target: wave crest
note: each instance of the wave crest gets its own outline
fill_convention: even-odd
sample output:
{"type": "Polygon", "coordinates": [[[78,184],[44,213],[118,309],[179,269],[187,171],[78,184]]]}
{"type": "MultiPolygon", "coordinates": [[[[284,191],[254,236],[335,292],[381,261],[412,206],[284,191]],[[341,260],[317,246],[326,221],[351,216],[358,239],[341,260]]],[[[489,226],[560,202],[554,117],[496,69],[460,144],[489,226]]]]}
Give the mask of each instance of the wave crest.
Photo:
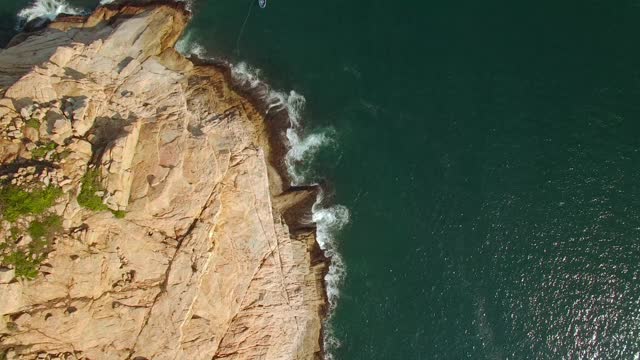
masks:
{"type": "MultiPolygon", "coordinates": [[[[193,40],[194,34],[192,30],[188,30],[176,44],[175,47],[176,51],[177,51],[184,56],[189,56],[194,55],[201,58],[204,58],[206,54],[206,49],[197,42],[193,40]]],[[[109,0],[107,1],[113,1],[109,0]]]]}
{"type": "Polygon", "coordinates": [[[286,136],[289,143],[289,150],[285,157],[285,163],[293,185],[300,185],[304,184],[310,170],[304,165],[308,164],[308,160],[312,159],[319,150],[333,142],[331,135],[334,132],[330,129],[323,132],[316,132],[305,136],[301,136],[299,130],[291,128],[286,131],[286,136]]]}
{"type": "Polygon", "coordinates": [[[80,9],[73,7],[63,0],[36,0],[29,6],[23,9],[18,13],[19,23],[23,25],[31,21],[38,19],[43,19],[54,20],[60,14],[80,15],[84,12],[80,9]]]}
{"type": "Polygon", "coordinates": [[[316,237],[319,245],[327,258],[331,259],[328,271],[325,277],[325,281],[328,301],[329,305],[328,317],[325,321],[324,334],[323,340],[326,358],[329,360],[333,359],[332,351],[341,345],[338,338],[334,336],[332,328],[329,325],[340,295],[339,290],[346,275],[346,267],[342,257],[337,248],[336,239],[337,233],[350,222],[350,212],[345,206],[339,205],[335,205],[328,207],[322,207],[323,194],[321,192],[316,202],[313,206],[313,213],[312,220],[317,225],[316,237]]]}
{"type": "Polygon", "coordinates": [[[334,129],[316,130],[308,134],[304,133],[301,123],[302,115],[306,102],[305,97],[293,90],[287,93],[271,89],[260,78],[260,71],[244,63],[244,61],[232,66],[231,72],[234,79],[241,87],[248,89],[259,89],[264,101],[268,104],[267,113],[282,111],[286,111],[290,122],[290,127],[285,134],[289,149],[285,157],[285,164],[293,185],[302,185],[308,182],[309,169],[308,165],[319,150],[333,142],[334,129]]]}

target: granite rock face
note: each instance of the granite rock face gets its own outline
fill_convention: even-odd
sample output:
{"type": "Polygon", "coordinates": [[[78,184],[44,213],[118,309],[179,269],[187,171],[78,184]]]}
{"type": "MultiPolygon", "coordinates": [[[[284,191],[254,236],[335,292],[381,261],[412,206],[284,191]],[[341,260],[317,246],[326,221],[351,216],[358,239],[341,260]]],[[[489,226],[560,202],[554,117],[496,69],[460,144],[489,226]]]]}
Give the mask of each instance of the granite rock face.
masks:
{"type": "MultiPolygon", "coordinates": [[[[121,5],[98,8],[89,18],[67,18],[35,33],[19,35],[0,56],[0,173],[3,186],[34,188],[47,185],[62,192],[48,212],[62,219],[62,228],[52,236],[32,281],[19,277],[15,263],[0,268],[0,353],[11,359],[321,359],[321,322],[326,303],[322,280],[327,267],[315,241],[315,227],[305,222],[316,194],[314,188],[283,189],[269,128],[257,105],[233,88],[227,68],[193,63],[172,49],[189,20],[189,14],[180,4],[152,3],[144,5],[121,5]],[[88,173],[98,185],[90,195],[101,200],[98,207],[90,208],[78,197],[89,188],[88,173]]],[[[29,228],[37,215],[28,215],[13,222],[3,219],[1,231],[7,248],[22,249],[30,235],[11,232],[13,228],[29,228]]]]}

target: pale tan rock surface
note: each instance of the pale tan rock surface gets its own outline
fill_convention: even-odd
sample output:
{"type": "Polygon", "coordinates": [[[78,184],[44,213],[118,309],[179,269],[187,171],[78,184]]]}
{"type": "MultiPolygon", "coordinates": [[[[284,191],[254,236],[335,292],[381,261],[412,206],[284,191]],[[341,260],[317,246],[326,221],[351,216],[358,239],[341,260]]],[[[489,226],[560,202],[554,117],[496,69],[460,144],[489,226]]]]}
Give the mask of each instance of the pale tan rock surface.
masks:
{"type": "Polygon", "coordinates": [[[194,64],[172,49],[188,21],[188,13],[179,5],[155,5],[100,8],[88,19],[52,23],[47,29],[15,39],[12,46],[0,52],[0,157],[2,173],[12,166],[35,168],[3,178],[18,184],[34,181],[60,186],[65,193],[52,210],[64,218],[64,234],[57,236],[35,280],[16,279],[12,268],[0,271],[0,351],[10,359],[60,358],[87,359],[309,359],[321,358],[321,323],[326,301],[322,284],[326,267],[315,240],[315,227],[304,222],[315,194],[314,188],[281,190],[271,147],[268,125],[254,104],[231,88],[226,68],[194,64]],[[88,168],[96,168],[105,191],[97,193],[112,210],[127,211],[123,220],[106,211],[93,211],[79,206],[76,199],[88,168]],[[55,148],[36,161],[33,150],[45,140],[55,142],[55,148]],[[22,124],[33,117],[42,121],[27,130],[22,124]]]}

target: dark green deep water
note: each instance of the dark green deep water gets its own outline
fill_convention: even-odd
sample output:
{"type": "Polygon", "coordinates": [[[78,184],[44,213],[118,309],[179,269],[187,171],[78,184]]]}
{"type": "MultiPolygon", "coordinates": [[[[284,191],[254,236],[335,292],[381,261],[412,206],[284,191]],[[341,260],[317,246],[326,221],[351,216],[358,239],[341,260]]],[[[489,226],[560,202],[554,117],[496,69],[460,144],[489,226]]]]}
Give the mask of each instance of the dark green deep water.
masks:
{"type": "MultiPolygon", "coordinates": [[[[321,150],[311,165],[311,179],[326,179],[336,201],[351,210],[351,223],[336,237],[348,271],[331,327],[341,346],[332,350],[336,360],[417,359],[640,359],[640,2],[636,0],[530,1],[435,1],[271,0],[264,11],[254,4],[239,42],[238,37],[251,2],[236,0],[196,0],[191,35],[212,56],[244,61],[262,70],[262,77],[276,88],[297,91],[308,99],[303,119],[307,130],[331,132],[335,142],[321,150]]],[[[14,13],[22,1],[5,1],[0,8],[14,13]]]]}

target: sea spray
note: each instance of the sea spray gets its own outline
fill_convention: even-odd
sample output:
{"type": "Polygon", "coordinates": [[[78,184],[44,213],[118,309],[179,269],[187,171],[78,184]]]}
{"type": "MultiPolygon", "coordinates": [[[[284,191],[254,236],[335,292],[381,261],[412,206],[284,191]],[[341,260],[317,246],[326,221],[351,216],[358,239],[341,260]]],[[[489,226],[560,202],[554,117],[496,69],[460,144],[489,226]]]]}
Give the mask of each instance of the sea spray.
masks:
{"type": "Polygon", "coordinates": [[[290,125],[285,134],[289,149],[285,157],[285,164],[293,185],[302,185],[308,182],[307,176],[309,171],[305,164],[309,164],[314,155],[322,148],[332,142],[333,129],[327,129],[304,135],[301,123],[302,113],[306,104],[306,98],[293,90],[287,93],[270,89],[267,84],[260,80],[260,71],[242,62],[232,66],[231,72],[234,79],[241,87],[249,89],[260,89],[262,98],[268,106],[266,112],[268,113],[283,111],[287,112],[290,125]]]}
{"type": "Polygon", "coordinates": [[[290,147],[285,157],[285,164],[291,179],[292,185],[303,185],[306,181],[307,176],[309,169],[303,165],[310,163],[306,160],[312,159],[315,154],[323,147],[332,142],[332,137],[329,135],[334,132],[331,129],[324,132],[312,133],[306,136],[300,136],[300,130],[292,127],[286,130],[286,136],[290,147]]]}
{"type": "Polygon", "coordinates": [[[350,217],[349,211],[345,206],[337,205],[326,207],[322,204],[323,198],[323,194],[321,191],[312,209],[313,214],[312,219],[316,226],[316,234],[317,242],[327,258],[331,259],[328,271],[325,277],[325,281],[328,301],[329,305],[328,313],[328,317],[325,321],[323,342],[325,351],[326,359],[333,360],[333,350],[340,346],[338,338],[334,336],[333,330],[329,325],[339,298],[339,291],[346,274],[346,268],[343,259],[336,246],[335,239],[336,235],[343,227],[349,223],[350,217]]]}
{"type": "MultiPolygon", "coordinates": [[[[239,87],[255,92],[267,106],[266,114],[287,111],[290,126],[285,133],[288,144],[288,150],[284,160],[292,185],[301,185],[308,182],[308,170],[304,165],[310,163],[313,157],[320,149],[333,142],[334,129],[327,129],[305,134],[301,123],[302,113],[306,104],[306,99],[300,94],[294,91],[287,93],[271,89],[260,77],[260,70],[252,67],[245,62],[241,62],[230,66],[232,78],[239,87]]],[[[324,199],[324,194],[321,190],[312,208],[312,220],[316,225],[316,237],[319,245],[330,262],[329,268],[325,278],[326,289],[329,306],[328,317],[325,321],[323,341],[327,359],[333,359],[332,350],[339,346],[339,341],[333,335],[330,325],[330,321],[339,298],[339,290],[346,273],[346,268],[335,241],[336,235],[350,220],[350,212],[345,206],[339,205],[326,206],[324,199]]],[[[193,55],[204,58],[205,53],[204,48],[193,41],[193,33],[189,32],[176,44],[176,50],[187,56],[193,55]]]]}
{"type": "Polygon", "coordinates": [[[343,278],[345,269],[340,255],[336,248],[333,240],[337,232],[341,230],[349,222],[350,214],[347,208],[341,205],[334,205],[326,208],[322,204],[323,197],[321,193],[313,207],[313,215],[312,220],[317,226],[317,240],[321,248],[332,260],[330,270],[326,278],[327,282],[335,286],[330,286],[328,295],[330,306],[334,307],[338,299],[338,286],[343,278]]]}
{"type": "Polygon", "coordinates": [[[175,47],[176,51],[184,55],[194,55],[201,58],[205,58],[205,49],[197,42],[193,40],[193,31],[189,30],[182,37],[176,44],[175,47]]]}
{"type": "Polygon", "coordinates": [[[31,21],[38,19],[54,20],[59,14],[66,14],[77,15],[83,13],[82,10],[73,7],[63,0],[36,0],[29,6],[21,10],[17,15],[19,19],[18,27],[20,28],[31,21]]]}

